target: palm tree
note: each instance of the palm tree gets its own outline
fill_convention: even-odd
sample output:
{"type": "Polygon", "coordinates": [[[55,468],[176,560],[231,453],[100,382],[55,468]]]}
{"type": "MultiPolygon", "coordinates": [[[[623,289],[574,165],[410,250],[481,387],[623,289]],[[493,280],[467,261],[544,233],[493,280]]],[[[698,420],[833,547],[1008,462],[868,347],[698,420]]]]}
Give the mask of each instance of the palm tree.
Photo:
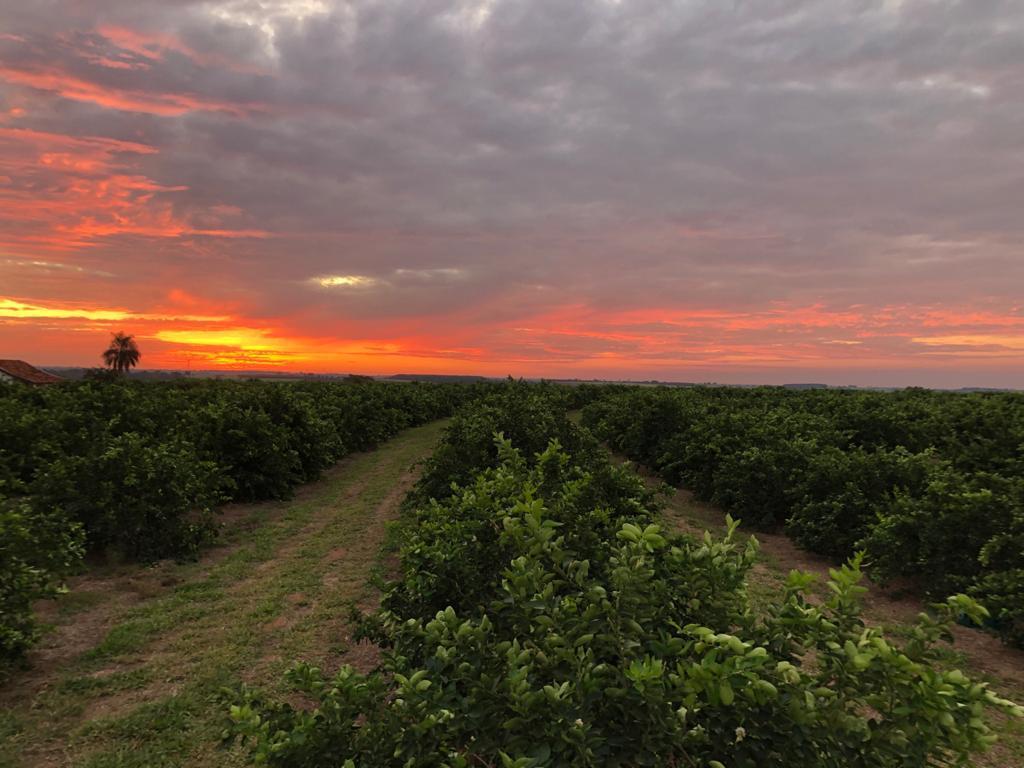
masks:
{"type": "Polygon", "coordinates": [[[113,335],[109,346],[101,355],[107,367],[116,372],[126,372],[137,364],[141,356],[140,352],[132,335],[128,335],[123,332],[119,332],[113,335]]]}

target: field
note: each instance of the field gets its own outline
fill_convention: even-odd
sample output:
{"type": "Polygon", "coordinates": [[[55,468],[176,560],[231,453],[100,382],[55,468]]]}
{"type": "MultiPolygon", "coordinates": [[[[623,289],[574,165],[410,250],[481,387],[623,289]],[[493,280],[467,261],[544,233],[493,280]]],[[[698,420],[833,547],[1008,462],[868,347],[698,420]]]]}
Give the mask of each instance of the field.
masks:
{"type": "MultiPolygon", "coordinates": [[[[678,463],[659,462],[664,445],[645,456],[634,439],[645,431],[681,449],[680,427],[699,423],[645,415],[664,391],[612,387],[344,385],[217,383],[195,392],[177,385],[86,386],[27,405],[24,392],[9,399],[0,425],[26,452],[4,464],[5,525],[31,531],[34,524],[66,546],[68,565],[30,551],[39,536],[22,538],[4,604],[21,606],[10,585],[29,584],[33,614],[19,613],[0,697],[0,766],[147,766],[268,764],[274,766],[505,765],[873,766],[971,764],[1024,765],[1022,711],[1008,700],[1024,700],[1024,654],[999,640],[1017,638],[970,598],[931,594],[907,574],[890,574],[886,586],[862,580],[860,559],[839,567],[847,552],[812,553],[795,545],[787,520],[760,516],[756,543],[728,517],[746,497],[668,488],[662,480],[682,481],[678,463]],[[119,525],[103,525],[91,507],[56,502],[54,465],[101,467],[110,446],[127,443],[167,456],[193,458],[181,475],[194,481],[203,460],[219,499],[200,509],[204,485],[160,520],[169,552],[135,546],[120,531],[142,505],[118,505],[119,525]],[[195,410],[237,423],[259,422],[249,463],[224,459],[233,442],[210,443],[189,425],[195,410]],[[55,419],[89,426],[93,438],[40,448],[41,425],[55,419]],[[307,444],[311,434],[335,447],[320,453],[307,444]],[[276,483],[262,483],[262,466],[279,468],[276,483]],[[65,577],[69,591],[41,601],[65,577]],[[651,466],[633,468],[619,449],[651,466]]],[[[960,475],[1013,468],[1020,457],[991,429],[968,441],[976,467],[956,466],[960,475]]],[[[151,484],[179,481],[143,471],[160,462],[137,459],[133,470],[151,484]]],[[[767,496],[758,510],[809,509],[811,504],[784,506],[767,496]]],[[[1011,399],[989,407],[1014,415],[1019,404],[1011,399]]],[[[791,461],[782,489],[800,484],[791,461]]]]}

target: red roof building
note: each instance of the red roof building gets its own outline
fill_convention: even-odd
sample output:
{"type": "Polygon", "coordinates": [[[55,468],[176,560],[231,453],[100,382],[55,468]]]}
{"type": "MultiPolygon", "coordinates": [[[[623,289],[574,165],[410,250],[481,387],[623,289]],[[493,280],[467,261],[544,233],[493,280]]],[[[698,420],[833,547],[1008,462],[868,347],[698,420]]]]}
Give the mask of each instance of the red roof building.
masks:
{"type": "Polygon", "coordinates": [[[45,385],[63,382],[65,379],[41,370],[21,360],[0,360],[0,382],[16,381],[32,385],[45,385]]]}

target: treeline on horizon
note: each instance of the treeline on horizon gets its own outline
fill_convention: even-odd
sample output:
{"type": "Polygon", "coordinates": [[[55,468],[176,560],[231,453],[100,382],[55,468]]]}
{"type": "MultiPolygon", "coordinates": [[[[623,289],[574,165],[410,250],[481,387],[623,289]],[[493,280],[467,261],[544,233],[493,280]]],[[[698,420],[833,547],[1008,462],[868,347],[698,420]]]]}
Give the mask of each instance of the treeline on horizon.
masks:
{"type": "MultiPolygon", "coordinates": [[[[362,374],[339,372],[294,371],[275,369],[192,369],[138,368],[123,372],[122,376],[136,380],[156,381],[176,381],[193,378],[200,379],[349,382],[390,381],[433,383],[500,383],[517,377],[461,373],[418,373],[362,374]]],[[[753,383],[729,383],[711,380],[691,381],[648,379],[582,378],[559,376],[535,376],[516,379],[528,382],[596,386],[613,385],[679,388],[714,387],[749,389],[766,388],[779,388],[791,390],[832,390],[878,392],[891,392],[909,389],[921,389],[940,392],[971,393],[1007,393],[1024,391],[1016,387],[978,386],[945,387],[902,384],[883,385],[831,384],[819,382],[753,383]]],[[[109,377],[108,369],[76,366],[46,365],[41,368],[72,381],[109,377]]]]}
{"type": "Polygon", "coordinates": [[[884,392],[833,390],[738,389],[724,388],[620,389],[584,408],[583,421],[617,450],[653,469],[667,482],[687,488],[757,529],[782,529],[802,547],[842,560],[863,549],[870,574],[881,581],[896,582],[935,599],[963,590],[975,597],[992,613],[987,622],[1012,644],[1024,645],[1024,393],[948,393],[919,389],[884,392]]]}

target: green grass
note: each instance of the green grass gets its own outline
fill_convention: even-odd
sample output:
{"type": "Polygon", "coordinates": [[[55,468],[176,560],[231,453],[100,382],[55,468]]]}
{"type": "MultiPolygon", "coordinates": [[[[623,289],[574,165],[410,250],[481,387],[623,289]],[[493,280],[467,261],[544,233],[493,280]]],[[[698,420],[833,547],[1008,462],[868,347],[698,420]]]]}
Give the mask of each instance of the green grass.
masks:
{"type": "MultiPolygon", "coordinates": [[[[348,644],[343,637],[351,604],[374,597],[370,578],[378,573],[382,545],[390,540],[380,508],[401,502],[399,482],[436,445],[443,423],[409,430],[372,453],[354,455],[320,481],[302,489],[296,500],[254,506],[244,524],[225,536],[230,551],[216,550],[195,563],[172,565],[168,587],[123,612],[95,644],[61,669],[42,671],[56,678],[30,698],[18,698],[0,714],[0,768],[24,768],[54,761],[87,768],[178,766],[234,766],[246,763],[242,749],[220,744],[226,721],[225,694],[246,684],[279,695],[285,692],[283,673],[295,659],[334,665],[348,644]]],[[[71,621],[104,601],[101,593],[75,599],[71,593],[57,609],[60,621],[71,621]]],[[[17,677],[7,685],[18,689],[17,677]]]]}
{"type": "Polygon", "coordinates": [[[107,596],[98,592],[83,591],[77,592],[72,591],[60,596],[57,600],[56,606],[60,617],[67,618],[79,613],[90,609],[106,601],[107,596]]]}
{"type": "Polygon", "coordinates": [[[57,686],[58,693],[73,695],[80,694],[92,697],[93,696],[115,693],[143,688],[152,681],[152,673],[150,669],[143,668],[117,671],[105,676],[88,675],[80,676],[68,676],[61,679],[57,686]]]}

